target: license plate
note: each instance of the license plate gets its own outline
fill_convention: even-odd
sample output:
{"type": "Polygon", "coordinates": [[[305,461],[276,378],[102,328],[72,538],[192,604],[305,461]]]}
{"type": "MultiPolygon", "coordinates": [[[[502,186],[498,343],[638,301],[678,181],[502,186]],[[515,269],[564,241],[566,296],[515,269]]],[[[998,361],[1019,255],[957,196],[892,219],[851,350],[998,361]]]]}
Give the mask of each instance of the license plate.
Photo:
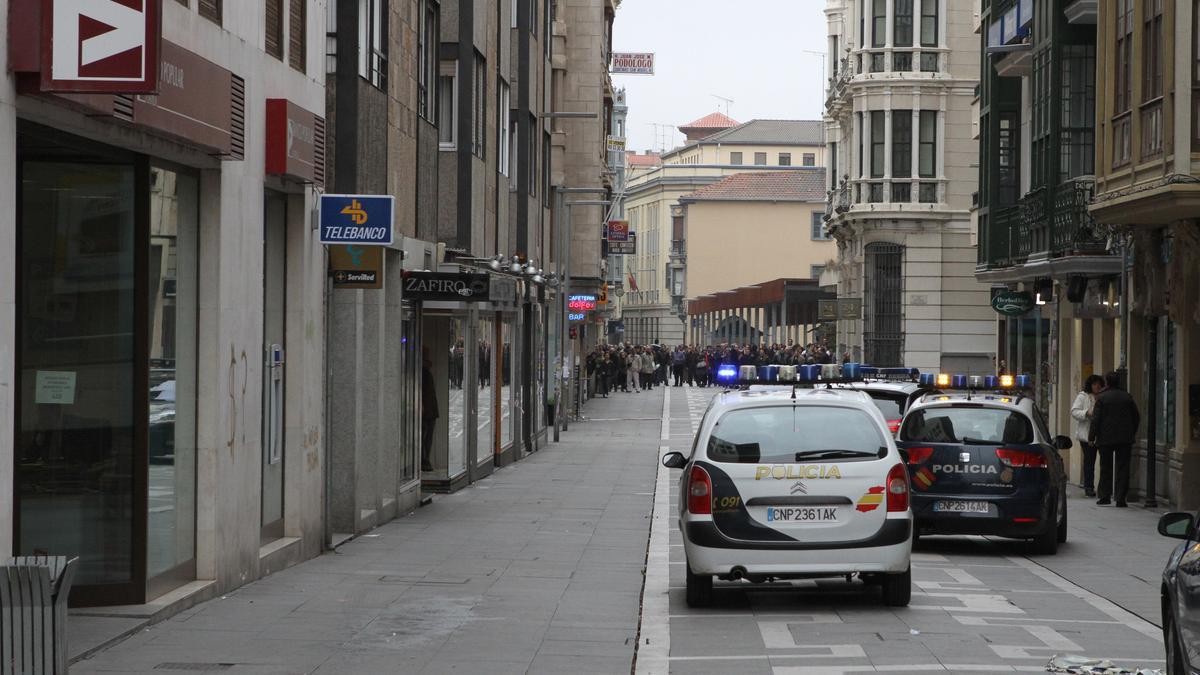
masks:
{"type": "Polygon", "coordinates": [[[933,508],[934,512],[957,513],[977,513],[986,514],[990,512],[990,503],[981,501],[944,500],[935,502],[933,508]]]}
{"type": "Polygon", "coordinates": [[[808,522],[836,522],[838,507],[770,507],[766,509],[768,522],[793,522],[797,523],[808,522]]]}

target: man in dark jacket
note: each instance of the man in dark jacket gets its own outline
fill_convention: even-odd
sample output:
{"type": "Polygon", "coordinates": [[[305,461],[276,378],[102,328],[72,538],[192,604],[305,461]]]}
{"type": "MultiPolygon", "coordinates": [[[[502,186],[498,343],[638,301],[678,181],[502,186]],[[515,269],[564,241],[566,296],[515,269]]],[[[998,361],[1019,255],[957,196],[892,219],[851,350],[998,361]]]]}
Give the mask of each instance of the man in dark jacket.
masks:
{"type": "Polygon", "coordinates": [[[1094,405],[1089,433],[1090,440],[1097,448],[1100,459],[1100,475],[1097,490],[1099,498],[1097,505],[1108,505],[1111,497],[1115,497],[1116,507],[1126,507],[1132,446],[1136,437],[1140,419],[1136,404],[1130,395],[1120,387],[1120,376],[1114,372],[1105,375],[1105,389],[1099,394],[1094,405]]]}

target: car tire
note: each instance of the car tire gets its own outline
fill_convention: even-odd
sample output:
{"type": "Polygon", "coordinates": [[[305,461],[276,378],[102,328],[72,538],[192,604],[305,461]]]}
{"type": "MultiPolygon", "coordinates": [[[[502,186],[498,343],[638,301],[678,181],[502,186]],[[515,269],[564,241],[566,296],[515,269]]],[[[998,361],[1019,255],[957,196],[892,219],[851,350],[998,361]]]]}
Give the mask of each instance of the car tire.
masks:
{"type": "Polygon", "coordinates": [[[884,575],[882,582],[882,596],[884,605],[891,607],[904,607],[910,604],[912,590],[911,567],[903,573],[884,575]]]}
{"type": "Polygon", "coordinates": [[[1066,495],[1065,491],[1061,491],[1059,520],[1057,528],[1057,542],[1060,544],[1068,542],[1068,516],[1066,495]]]}
{"type": "Polygon", "coordinates": [[[1057,516],[1058,509],[1055,505],[1049,520],[1053,525],[1048,526],[1044,532],[1035,537],[1032,541],[1034,553],[1041,555],[1056,555],[1059,542],[1059,532],[1057,516]]]}
{"type": "Polygon", "coordinates": [[[1168,611],[1165,612],[1163,629],[1166,654],[1166,675],[1187,675],[1184,663],[1182,646],[1175,625],[1173,614],[1168,611]]]}
{"type": "Polygon", "coordinates": [[[690,566],[686,566],[686,602],[689,607],[694,608],[710,607],[712,603],[713,577],[709,575],[697,575],[691,572],[690,566]]]}

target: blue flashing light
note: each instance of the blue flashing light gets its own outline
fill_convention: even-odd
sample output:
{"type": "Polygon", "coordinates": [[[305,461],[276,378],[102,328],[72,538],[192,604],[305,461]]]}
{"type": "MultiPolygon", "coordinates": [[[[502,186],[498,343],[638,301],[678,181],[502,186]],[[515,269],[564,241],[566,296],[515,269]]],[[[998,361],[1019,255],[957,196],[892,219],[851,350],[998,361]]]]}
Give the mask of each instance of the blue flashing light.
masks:
{"type": "Polygon", "coordinates": [[[778,381],[780,368],[778,365],[765,365],[760,370],[760,376],[768,382],[773,382],[778,381]]]}
{"type": "Polygon", "coordinates": [[[1028,375],[1017,375],[1014,379],[1014,384],[1016,388],[1026,389],[1032,387],[1032,378],[1028,375]]]}
{"type": "Polygon", "coordinates": [[[862,377],[875,376],[880,374],[880,369],[876,367],[864,365],[860,367],[862,377]]]}
{"type": "Polygon", "coordinates": [[[862,377],[862,366],[858,363],[845,363],[842,367],[842,377],[849,379],[856,379],[862,377]]]}
{"type": "Polygon", "coordinates": [[[951,387],[958,389],[963,389],[968,387],[968,380],[966,375],[957,374],[952,376],[951,381],[951,387]]]}
{"type": "Polygon", "coordinates": [[[718,367],[716,375],[716,379],[719,381],[726,381],[731,382],[736,380],[738,371],[736,366],[729,364],[723,364],[718,367]]]}
{"type": "Polygon", "coordinates": [[[923,373],[919,374],[918,383],[921,386],[927,386],[931,387],[935,385],[935,374],[931,373],[923,373]]]}
{"type": "Polygon", "coordinates": [[[998,388],[999,384],[999,378],[993,375],[989,375],[984,377],[984,389],[994,389],[998,388]]]}
{"type": "Polygon", "coordinates": [[[809,381],[809,382],[818,380],[821,366],[817,364],[805,364],[798,367],[798,379],[801,381],[809,381]]]}

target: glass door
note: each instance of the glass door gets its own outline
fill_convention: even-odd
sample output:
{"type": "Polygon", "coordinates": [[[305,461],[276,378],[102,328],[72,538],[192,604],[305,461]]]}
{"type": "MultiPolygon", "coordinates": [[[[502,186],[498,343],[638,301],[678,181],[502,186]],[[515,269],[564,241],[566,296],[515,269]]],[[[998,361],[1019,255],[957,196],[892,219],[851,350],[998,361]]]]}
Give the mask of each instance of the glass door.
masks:
{"type": "Polygon", "coordinates": [[[263,409],[261,540],[265,543],[283,537],[284,487],[284,363],[286,293],[286,195],[266,189],[264,198],[263,319],[263,409]]]}

